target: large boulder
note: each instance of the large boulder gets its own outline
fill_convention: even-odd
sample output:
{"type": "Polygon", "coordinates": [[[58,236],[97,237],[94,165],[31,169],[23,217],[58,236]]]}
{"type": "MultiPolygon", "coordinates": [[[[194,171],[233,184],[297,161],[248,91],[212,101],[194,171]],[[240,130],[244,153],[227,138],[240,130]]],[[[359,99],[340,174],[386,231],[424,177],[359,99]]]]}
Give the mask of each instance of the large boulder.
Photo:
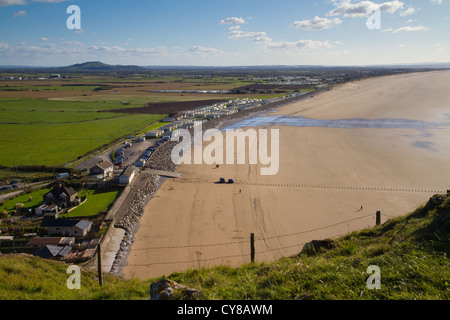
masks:
{"type": "Polygon", "coordinates": [[[317,252],[321,250],[321,249],[330,250],[334,248],[336,246],[333,240],[329,239],[325,239],[327,240],[314,240],[304,245],[304,246],[301,252],[302,253],[312,254],[317,252]]]}
{"type": "Polygon", "coordinates": [[[173,281],[165,279],[162,279],[158,282],[152,283],[150,289],[150,300],[192,300],[196,298],[198,294],[197,290],[189,288],[173,281]]]}

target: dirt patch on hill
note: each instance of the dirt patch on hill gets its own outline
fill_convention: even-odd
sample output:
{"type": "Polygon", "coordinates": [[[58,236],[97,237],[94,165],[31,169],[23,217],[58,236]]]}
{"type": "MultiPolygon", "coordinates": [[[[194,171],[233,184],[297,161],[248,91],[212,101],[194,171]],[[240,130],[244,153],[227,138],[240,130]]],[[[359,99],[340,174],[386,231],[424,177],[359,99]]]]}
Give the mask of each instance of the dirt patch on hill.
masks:
{"type": "Polygon", "coordinates": [[[105,112],[125,113],[136,114],[175,114],[182,111],[193,109],[198,107],[211,105],[220,102],[227,101],[225,100],[199,100],[197,101],[169,102],[165,103],[150,103],[143,107],[133,108],[126,108],[110,110],[105,112]]]}

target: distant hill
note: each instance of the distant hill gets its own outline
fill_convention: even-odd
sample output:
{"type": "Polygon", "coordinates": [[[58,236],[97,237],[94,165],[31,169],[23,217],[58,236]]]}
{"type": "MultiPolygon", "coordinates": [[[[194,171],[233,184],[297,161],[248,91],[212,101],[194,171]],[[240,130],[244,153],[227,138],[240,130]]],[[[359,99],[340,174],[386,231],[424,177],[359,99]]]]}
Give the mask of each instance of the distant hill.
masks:
{"type": "Polygon", "coordinates": [[[98,61],[89,62],[78,64],[71,65],[71,66],[55,68],[57,70],[61,72],[135,72],[144,71],[144,69],[138,66],[133,66],[129,65],[125,66],[121,65],[111,65],[103,63],[98,61]]]}
{"type": "Polygon", "coordinates": [[[29,72],[52,73],[109,73],[144,73],[148,71],[144,68],[138,66],[130,65],[111,65],[107,64],[98,61],[88,62],[67,66],[53,67],[37,67],[15,66],[0,66],[0,72],[29,72]]]}

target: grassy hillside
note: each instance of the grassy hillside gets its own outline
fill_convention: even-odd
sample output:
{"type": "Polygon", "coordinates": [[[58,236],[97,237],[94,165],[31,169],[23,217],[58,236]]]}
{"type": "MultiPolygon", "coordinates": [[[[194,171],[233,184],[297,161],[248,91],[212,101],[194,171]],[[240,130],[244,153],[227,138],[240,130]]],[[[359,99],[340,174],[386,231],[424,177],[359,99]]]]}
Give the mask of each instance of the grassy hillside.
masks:
{"type": "Polygon", "coordinates": [[[202,299],[280,299],[284,300],[295,299],[342,299],[346,300],[367,299],[439,299],[448,300],[450,296],[450,266],[448,258],[450,251],[450,196],[436,196],[426,205],[407,216],[390,220],[380,227],[352,233],[334,241],[335,249],[304,253],[272,263],[249,265],[236,269],[224,267],[213,269],[196,270],[172,275],[170,279],[200,290],[202,299]],[[373,264],[381,268],[381,290],[369,290],[366,286],[367,279],[372,275],[367,273],[367,268],[373,264]]]}
{"type": "Polygon", "coordinates": [[[114,277],[105,276],[103,280],[103,287],[99,286],[97,277],[95,272],[90,272],[82,271],[80,290],[68,290],[66,283],[70,274],[66,274],[68,265],[61,263],[45,260],[26,255],[0,255],[0,300],[102,300],[106,299],[117,300],[149,299],[149,283],[134,281],[124,281],[118,278],[114,277]]]}
{"type": "MultiPolygon", "coordinates": [[[[450,299],[450,268],[448,257],[450,250],[450,196],[434,196],[426,205],[407,216],[393,219],[378,227],[361,231],[333,240],[333,248],[328,250],[310,251],[271,263],[245,265],[240,268],[220,267],[203,269],[173,274],[167,278],[200,291],[199,299],[256,300],[329,299],[353,300],[392,299],[407,299],[446,300],[450,299]],[[381,290],[371,290],[366,287],[367,280],[371,274],[367,274],[367,268],[372,265],[378,266],[381,271],[381,290]]],[[[112,277],[107,277],[102,288],[97,285],[95,273],[83,272],[81,291],[71,291],[66,288],[65,265],[23,256],[1,256],[0,261],[0,299],[148,299],[150,284],[158,279],[143,281],[126,281],[112,277]]]]}

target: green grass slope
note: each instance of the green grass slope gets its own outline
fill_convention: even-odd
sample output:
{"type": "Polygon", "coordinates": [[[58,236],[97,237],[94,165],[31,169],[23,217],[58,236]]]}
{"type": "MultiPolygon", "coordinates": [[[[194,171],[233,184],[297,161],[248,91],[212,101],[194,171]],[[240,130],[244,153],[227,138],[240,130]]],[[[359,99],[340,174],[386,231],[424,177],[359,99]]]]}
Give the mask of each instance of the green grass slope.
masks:
{"type": "MultiPolygon", "coordinates": [[[[189,271],[170,275],[169,279],[200,291],[198,299],[209,300],[290,300],[294,299],[329,300],[375,300],[379,299],[408,300],[450,300],[450,267],[448,257],[450,250],[450,195],[439,195],[434,197],[425,205],[407,216],[393,219],[378,227],[355,232],[332,241],[334,248],[327,250],[311,251],[270,263],[250,264],[237,268],[222,266],[189,271]],[[379,266],[381,274],[381,286],[379,290],[367,288],[367,280],[372,274],[367,272],[368,266],[379,266]]],[[[160,279],[150,279],[146,281],[133,280],[129,281],[112,277],[105,277],[103,287],[99,288],[95,273],[83,272],[80,290],[69,291],[66,286],[67,276],[66,271],[67,265],[38,259],[31,256],[0,256],[0,299],[148,299],[150,284],[160,279]]]]}

